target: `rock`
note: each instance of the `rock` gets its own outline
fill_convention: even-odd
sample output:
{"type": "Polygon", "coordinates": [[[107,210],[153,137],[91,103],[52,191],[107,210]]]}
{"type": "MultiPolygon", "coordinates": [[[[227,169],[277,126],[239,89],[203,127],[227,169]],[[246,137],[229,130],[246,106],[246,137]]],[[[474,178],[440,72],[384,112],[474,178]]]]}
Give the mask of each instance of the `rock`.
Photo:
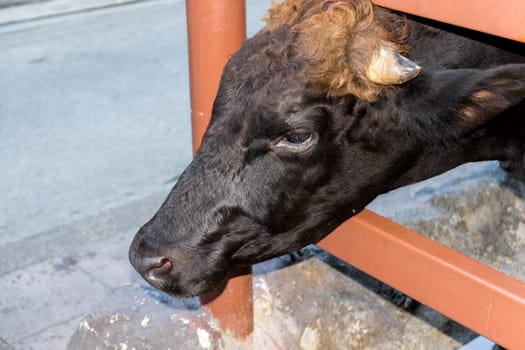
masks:
{"type": "MultiPolygon", "coordinates": [[[[396,306],[389,297],[396,297],[396,293],[385,293],[388,287],[347,265],[315,247],[308,247],[302,251],[302,256],[298,258],[281,257],[254,267],[254,301],[255,331],[252,339],[247,340],[257,349],[317,350],[324,349],[404,349],[406,344],[429,348],[430,345],[448,349],[458,347],[458,343],[433,325],[418,319],[414,320],[410,313],[396,306]],[[411,339],[420,334],[425,334],[425,339],[411,339]]],[[[217,323],[196,299],[183,300],[169,297],[148,287],[135,285],[119,289],[93,313],[84,317],[68,345],[70,350],[99,349],[160,349],[245,349],[246,345],[221,332],[217,327],[217,323]]]]}
{"type": "Polygon", "coordinates": [[[321,348],[321,343],[319,331],[317,328],[313,328],[307,327],[304,330],[302,335],[300,339],[299,345],[301,350],[320,350],[321,348]]]}

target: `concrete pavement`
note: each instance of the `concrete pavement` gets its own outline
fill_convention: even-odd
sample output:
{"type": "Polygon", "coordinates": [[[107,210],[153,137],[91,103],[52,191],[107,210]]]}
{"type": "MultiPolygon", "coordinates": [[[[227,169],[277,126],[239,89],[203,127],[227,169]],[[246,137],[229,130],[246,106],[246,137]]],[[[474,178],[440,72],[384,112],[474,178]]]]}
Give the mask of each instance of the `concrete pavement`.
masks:
{"type": "Polygon", "coordinates": [[[3,146],[0,150],[0,160],[3,171],[0,192],[5,199],[0,206],[0,243],[7,243],[95,213],[139,199],[143,196],[168,189],[190,159],[189,108],[187,89],[185,22],[182,1],[157,1],[113,8],[0,28],[0,50],[4,53],[0,65],[0,89],[4,92],[0,98],[0,136],[3,146]]]}
{"type": "Polygon", "coordinates": [[[4,8],[0,13],[0,26],[24,22],[32,21],[40,19],[56,17],[110,7],[139,2],[143,2],[148,0],[85,0],[81,1],[75,0],[0,0],[0,8],[4,8]]]}

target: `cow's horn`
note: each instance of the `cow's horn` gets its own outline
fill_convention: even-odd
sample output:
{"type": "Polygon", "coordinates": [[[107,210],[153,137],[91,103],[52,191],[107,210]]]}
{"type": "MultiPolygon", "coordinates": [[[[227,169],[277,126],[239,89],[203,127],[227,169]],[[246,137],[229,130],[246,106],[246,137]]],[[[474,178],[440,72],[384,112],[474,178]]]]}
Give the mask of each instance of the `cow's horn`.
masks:
{"type": "Polygon", "coordinates": [[[366,75],[369,80],[375,83],[385,85],[392,85],[401,84],[414,78],[419,74],[421,67],[412,61],[398,53],[396,50],[382,46],[373,57],[371,62],[366,71],[366,75]]]}

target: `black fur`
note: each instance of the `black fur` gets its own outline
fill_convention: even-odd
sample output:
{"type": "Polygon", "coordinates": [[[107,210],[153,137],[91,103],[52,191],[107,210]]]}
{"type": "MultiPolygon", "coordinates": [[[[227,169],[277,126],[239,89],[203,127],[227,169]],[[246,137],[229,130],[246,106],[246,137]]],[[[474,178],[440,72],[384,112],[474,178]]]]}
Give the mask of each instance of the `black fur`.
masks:
{"type": "Polygon", "coordinates": [[[378,195],[395,188],[428,178],[466,162],[492,159],[501,160],[504,168],[523,178],[524,134],[525,60],[520,51],[522,46],[508,45],[504,48],[488,45],[493,39],[484,35],[476,41],[411,20],[412,30],[407,43],[410,48],[410,56],[424,68],[416,79],[397,88],[385,91],[375,103],[359,100],[353,96],[329,97],[295,78],[308,71],[306,63],[294,59],[293,45],[294,35],[284,28],[271,32],[261,32],[251,39],[231,58],[224,71],[210,124],[197,154],[155,216],[138,232],[130,249],[130,258],[133,265],[152,285],[174,295],[187,296],[200,294],[217,286],[237,267],[254,263],[296,250],[308,244],[317,242],[344,221],[360,211],[378,195]],[[277,151],[273,145],[291,130],[310,130],[316,137],[316,143],[304,152],[277,151]],[[171,265],[162,265],[168,259],[171,265]]]}

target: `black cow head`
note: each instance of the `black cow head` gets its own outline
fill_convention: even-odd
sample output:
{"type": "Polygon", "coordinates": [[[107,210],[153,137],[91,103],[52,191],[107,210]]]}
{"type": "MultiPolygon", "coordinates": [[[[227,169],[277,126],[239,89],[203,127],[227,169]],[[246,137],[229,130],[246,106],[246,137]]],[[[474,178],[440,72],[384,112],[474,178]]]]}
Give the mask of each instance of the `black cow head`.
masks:
{"type": "Polygon", "coordinates": [[[197,154],[156,214],[137,234],[130,249],[130,261],[148,282],[167,293],[180,296],[198,295],[217,286],[237,267],[256,263],[300,248],[320,240],[345,220],[361,210],[376,196],[397,186],[424,178],[476,157],[470,148],[483,132],[479,131],[489,120],[520,101],[525,93],[525,65],[508,65],[486,70],[466,69],[426,71],[425,66],[416,79],[417,66],[394,54],[388,54],[395,67],[385,71],[398,71],[399,81],[380,82],[370,77],[367,69],[376,58],[376,50],[400,48],[381,37],[383,31],[373,27],[379,23],[362,14],[372,8],[357,10],[354,1],[337,1],[337,5],[315,6],[315,11],[297,7],[288,16],[277,8],[270,12],[276,19],[243,46],[226,64],[212,112],[212,119],[197,154]],[[342,66],[337,62],[333,68],[320,55],[340,55],[329,43],[324,43],[323,52],[305,53],[304,40],[315,38],[322,42],[332,18],[340,19],[341,9],[350,11],[357,22],[336,40],[350,40],[341,52],[355,56],[345,62],[353,62],[361,57],[365,61],[350,67],[342,66]],[[377,36],[371,53],[353,52],[361,47],[360,38],[347,37],[356,31],[377,36]],[[324,65],[326,74],[318,74],[319,65],[324,65]],[[324,24],[319,28],[313,18],[324,24]]]}

